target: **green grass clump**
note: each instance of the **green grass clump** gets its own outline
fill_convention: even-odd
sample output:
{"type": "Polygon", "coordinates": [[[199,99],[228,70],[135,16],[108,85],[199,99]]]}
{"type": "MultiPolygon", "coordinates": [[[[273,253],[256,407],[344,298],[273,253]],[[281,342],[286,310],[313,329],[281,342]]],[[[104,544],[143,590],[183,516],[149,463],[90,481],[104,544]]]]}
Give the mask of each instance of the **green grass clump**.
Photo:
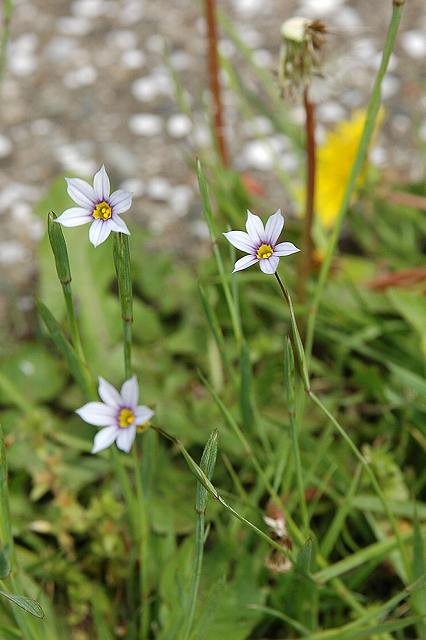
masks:
{"type": "MultiPolygon", "coordinates": [[[[112,639],[205,640],[281,640],[287,637],[332,640],[426,638],[425,555],[426,508],[425,503],[426,394],[425,373],[426,307],[422,281],[397,278],[405,268],[421,275],[425,220],[416,209],[394,205],[376,194],[376,177],[370,170],[357,200],[348,211],[350,187],[320,275],[312,273],[305,302],[291,303],[299,264],[295,256],[281,262],[279,283],[254,268],[231,276],[235,253],[221,236],[229,225],[242,229],[247,205],[257,210],[266,205],[247,190],[240,176],[210,156],[197,166],[203,212],[213,241],[207,258],[190,262],[155,248],[155,240],[138,228],[93,250],[87,241],[87,228],[67,230],[66,237],[51,215],[38,254],[37,315],[24,342],[9,334],[0,349],[0,640],[112,639]],[[96,396],[96,376],[101,374],[117,386],[134,371],[138,375],[143,401],[156,409],[152,428],[139,436],[132,456],[113,450],[94,456],[90,452],[95,431],[75,414],[75,409],[96,396]],[[315,338],[307,358],[299,333],[315,338]],[[378,276],[381,269],[392,275],[384,281],[378,276]]],[[[270,102],[255,100],[233,69],[225,66],[245,116],[253,112],[268,117],[277,132],[285,131],[300,153],[301,133],[279,110],[280,103],[268,74],[255,73],[270,102]]],[[[70,205],[60,176],[39,206],[40,215],[61,211],[70,205]]],[[[301,221],[287,220],[286,237],[299,244],[301,221]]],[[[249,52],[225,22],[226,29],[253,70],[249,52]]],[[[424,184],[404,187],[426,197],[424,184]]],[[[373,94],[370,114],[377,115],[378,95],[373,94]]],[[[375,126],[367,117],[367,136],[375,126]]]]}

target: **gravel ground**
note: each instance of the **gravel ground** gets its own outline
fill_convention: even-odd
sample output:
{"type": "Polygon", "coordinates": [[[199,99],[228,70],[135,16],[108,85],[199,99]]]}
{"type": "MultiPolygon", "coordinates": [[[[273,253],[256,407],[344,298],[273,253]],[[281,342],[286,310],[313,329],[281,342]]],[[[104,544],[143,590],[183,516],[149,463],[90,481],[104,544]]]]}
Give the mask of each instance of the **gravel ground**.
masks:
{"type": "MultiPolygon", "coordinates": [[[[42,223],[33,213],[34,204],[41,198],[56,175],[63,173],[91,176],[104,161],[115,185],[134,192],[133,216],[177,251],[183,247],[177,238],[191,234],[193,247],[205,237],[205,227],[200,219],[195,180],[185,161],[185,153],[193,144],[208,145],[204,22],[198,4],[192,0],[72,0],[15,0],[7,67],[0,110],[0,271],[0,322],[4,319],[12,297],[21,309],[30,309],[30,296],[36,278],[34,254],[36,243],[43,232],[42,223]],[[166,47],[173,67],[179,73],[191,104],[192,120],[179,111],[164,56],[166,47]]],[[[277,63],[280,41],[279,26],[284,19],[296,14],[323,19],[330,28],[325,79],[319,91],[319,135],[354,109],[365,104],[379,58],[391,4],[390,0],[368,0],[304,0],[283,2],[278,0],[230,0],[218,3],[235,24],[241,37],[254,51],[257,62],[273,73],[277,63]]],[[[387,117],[386,125],[372,153],[372,161],[400,178],[417,179],[423,174],[419,148],[426,143],[426,96],[425,92],[426,14],[424,0],[408,0],[396,50],[383,89],[387,117]]],[[[269,172],[272,167],[271,147],[280,154],[283,168],[291,175],[298,167],[283,136],[274,136],[262,118],[254,124],[242,121],[236,97],[225,89],[227,132],[234,165],[269,186],[269,172]],[[268,145],[256,138],[255,128],[263,129],[268,145]]],[[[247,73],[231,41],[221,38],[221,50],[243,74],[247,73]]],[[[296,120],[304,115],[295,104],[290,107],[296,120]]],[[[277,190],[280,203],[285,196],[277,190]]]]}

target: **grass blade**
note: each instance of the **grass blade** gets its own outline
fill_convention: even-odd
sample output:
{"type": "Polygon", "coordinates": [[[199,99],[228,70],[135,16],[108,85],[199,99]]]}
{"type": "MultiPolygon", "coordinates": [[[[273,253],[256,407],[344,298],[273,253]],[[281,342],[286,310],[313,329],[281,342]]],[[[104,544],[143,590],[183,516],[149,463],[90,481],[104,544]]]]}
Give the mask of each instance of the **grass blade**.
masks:
{"type": "Polygon", "coordinates": [[[90,372],[84,362],[79,358],[71,345],[66,338],[61,327],[50,311],[44,303],[40,301],[36,301],[36,305],[39,313],[45,324],[54,343],[65,359],[72,375],[87,397],[95,398],[96,394],[90,372]]]}
{"type": "MultiPolygon", "coordinates": [[[[183,636],[183,640],[188,640],[190,636],[196,605],[203,560],[205,527],[205,515],[208,493],[205,487],[199,482],[197,482],[195,510],[197,514],[197,521],[195,535],[195,549],[191,589],[183,636]]],[[[217,455],[217,441],[218,433],[216,429],[211,435],[204,449],[200,464],[200,469],[205,473],[207,478],[211,480],[213,473],[217,455]]]]}

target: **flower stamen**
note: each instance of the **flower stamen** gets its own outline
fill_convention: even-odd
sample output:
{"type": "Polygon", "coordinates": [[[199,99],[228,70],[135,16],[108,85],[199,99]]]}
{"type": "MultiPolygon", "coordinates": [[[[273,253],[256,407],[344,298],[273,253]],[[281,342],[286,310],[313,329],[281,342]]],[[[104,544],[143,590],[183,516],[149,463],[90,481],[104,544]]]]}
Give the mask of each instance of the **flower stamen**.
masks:
{"type": "Polygon", "coordinates": [[[273,253],[273,251],[272,247],[268,244],[262,244],[258,247],[256,255],[258,259],[266,259],[271,257],[273,253]]]}
{"type": "Polygon", "coordinates": [[[112,214],[111,206],[107,202],[103,201],[98,203],[93,210],[92,215],[93,219],[98,219],[107,220],[111,218],[112,214]]]}
{"type": "Polygon", "coordinates": [[[133,411],[127,408],[123,408],[122,410],[121,408],[118,418],[118,426],[121,428],[126,428],[133,424],[135,417],[133,411]]]}

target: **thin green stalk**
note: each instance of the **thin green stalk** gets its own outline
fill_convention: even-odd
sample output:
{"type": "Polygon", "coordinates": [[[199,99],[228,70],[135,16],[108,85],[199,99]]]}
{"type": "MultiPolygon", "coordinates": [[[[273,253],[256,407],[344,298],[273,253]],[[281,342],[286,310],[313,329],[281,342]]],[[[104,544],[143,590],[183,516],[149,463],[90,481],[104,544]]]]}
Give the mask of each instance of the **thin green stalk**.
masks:
{"type": "Polygon", "coordinates": [[[282,293],[285,301],[289,307],[291,327],[292,331],[293,345],[295,352],[299,371],[305,390],[309,392],[310,386],[309,377],[303,345],[300,337],[293,305],[290,295],[284,283],[276,271],[275,276],[282,293]]]}
{"type": "Polygon", "coordinates": [[[130,378],[131,372],[132,325],[133,319],[132,290],[131,269],[129,243],[127,234],[117,233],[114,238],[114,262],[117,276],[118,288],[122,316],[123,330],[124,366],[126,379],[130,378]]]}
{"type": "Polygon", "coordinates": [[[299,272],[298,292],[301,303],[305,301],[306,286],[309,280],[311,274],[313,257],[313,244],[312,231],[315,209],[316,183],[316,162],[317,158],[315,132],[316,109],[315,104],[310,98],[308,85],[304,91],[303,98],[305,114],[306,150],[306,196],[302,251],[301,256],[301,265],[299,272]]]}
{"type": "Polygon", "coordinates": [[[213,337],[223,360],[224,365],[228,374],[232,380],[233,383],[236,387],[238,383],[237,378],[228,353],[223,336],[222,330],[220,326],[215,312],[209,302],[207,294],[203,286],[199,284],[199,291],[202,305],[213,337]]]}
{"type": "MultiPolygon", "coordinates": [[[[294,565],[294,570],[310,580],[311,576],[299,570],[295,564],[295,560],[294,553],[282,546],[248,520],[229,505],[225,501],[220,495],[201,468],[197,465],[180,441],[176,438],[158,427],[151,427],[156,431],[174,444],[183,456],[190,470],[195,476],[203,487],[228,511],[238,520],[243,524],[250,529],[260,538],[279,552],[292,560],[294,565]]],[[[364,608],[341,580],[334,578],[331,583],[337,594],[356,612],[364,612],[364,608]]],[[[316,558],[319,566],[326,570],[327,562],[319,553],[316,558]]]]}
{"type": "Polygon", "coordinates": [[[10,515],[8,495],[7,476],[7,464],[3,431],[0,424],[0,578],[3,579],[9,575],[11,568],[11,561],[13,553],[13,540],[10,519],[10,515]]]}
{"type": "Polygon", "coordinates": [[[224,500],[210,481],[204,472],[192,458],[182,443],[176,438],[159,427],[153,427],[154,430],[174,444],[183,456],[190,470],[205,489],[227,510],[236,518],[255,533],[259,537],[281,553],[294,561],[294,554],[289,550],[285,548],[274,540],[255,525],[240,514],[229,505],[224,500]]]}
{"type": "Polygon", "coordinates": [[[12,14],[13,6],[13,0],[4,0],[3,9],[3,13],[2,20],[3,26],[1,34],[0,49],[0,86],[3,79],[5,73],[7,45],[9,40],[10,32],[10,26],[12,14]]]}
{"type": "MultiPolygon", "coordinates": [[[[266,534],[225,502],[203,471],[195,462],[179,440],[159,427],[151,427],[158,433],[173,443],[183,456],[190,470],[199,481],[202,486],[228,511],[238,520],[247,527],[251,529],[256,535],[279,552],[295,562],[294,554],[266,534]]],[[[356,612],[361,613],[365,611],[364,607],[359,603],[357,599],[340,579],[334,578],[330,581],[337,594],[356,612]]],[[[317,558],[318,565],[326,571],[328,567],[327,562],[320,554],[317,554],[317,558]]],[[[304,577],[310,579],[307,574],[301,573],[304,577]]],[[[296,566],[295,571],[299,572],[296,566]]]]}
{"type": "Polygon", "coordinates": [[[241,346],[242,336],[242,332],[239,314],[236,308],[229,283],[229,277],[225,269],[220,251],[218,245],[218,241],[213,220],[213,215],[210,202],[207,185],[201,162],[198,159],[196,167],[200,192],[202,199],[203,207],[203,211],[209,230],[213,244],[213,251],[217,264],[224,294],[230,315],[235,338],[239,347],[241,346]]]}
{"type": "Polygon", "coordinates": [[[41,301],[36,300],[37,309],[46,326],[52,340],[67,362],[70,372],[79,386],[80,386],[83,392],[88,398],[95,399],[97,396],[92,376],[84,360],[77,355],[74,349],[65,336],[61,326],[56,320],[48,308],[41,301]]]}
{"type": "Polygon", "coordinates": [[[340,507],[336,512],[334,517],[325,534],[320,546],[322,554],[325,558],[328,558],[335,544],[347,517],[353,505],[352,500],[358,487],[359,482],[361,475],[361,466],[358,466],[351,483],[349,489],[345,495],[340,507]]]}
{"type": "Polygon", "coordinates": [[[77,321],[74,306],[71,285],[72,279],[67,248],[61,225],[55,222],[56,218],[56,214],[52,211],[48,215],[48,233],[51,246],[54,257],[57,274],[63,290],[72,341],[72,343],[78,357],[86,364],[77,321]]]}
{"type": "Polygon", "coordinates": [[[273,617],[277,619],[281,620],[293,628],[304,637],[310,636],[311,632],[309,629],[296,620],[287,615],[283,612],[272,608],[267,606],[252,604],[248,606],[250,609],[264,613],[273,617]]]}
{"type": "Polygon", "coordinates": [[[405,568],[406,576],[409,576],[409,563],[406,551],[401,539],[394,516],[387,503],[384,495],[373,471],[369,464],[350,437],[343,428],[325,406],[316,394],[311,391],[305,354],[298,330],[292,302],[290,295],[288,291],[277,273],[276,277],[285,301],[289,307],[293,338],[293,341],[296,346],[296,354],[298,357],[299,369],[305,389],[308,395],[312,400],[330,420],[366,470],[372,484],[378,496],[381,501],[392,528],[395,536],[398,541],[402,560],[405,568]]]}
{"type": "MultiPolygon", "coordinates": [[[[143,487],[137,441],[133,446],[134,469],[136,480],[136,501],[138,506],[134,523],[135,540],[139,546],[139,583],[141,603],[140,614],[139,636],[141,640],[148,639],[150,624],[149,585],[148,560],[149,554],[149,526],[147,508],[147,497],[143,487]]],[[[126,234],[119,233],[115,235],[114,244],[114,262],[117,276],[118,290],[121,309],[123,332],[123,347],[125,380],[129,379],[132,374],[132,338],[133,304],[131,266],[129,240],[126,234]]]]}
{"type": "Polygon", "coordinates": [[[382,504],[398,544],[405,570],[407,579],[410,574],[410,565],[405,546],[404,546],[401,535],[398,529],[396,521],[376,477],[376,476],[369,463],[359,450],[356,445],[340,424],[314,392],[308,391],[309,395],[312,400],[328,418],[332,423],[345,441],[368,474],[370,481],[376,492],[382,504]]]}
{"type": "Polygon", "coordinates": [[[381,102],[381,87],[394,46],[401,18],[402,8],[403,3],[394,1],[393,6],[393,11],[384,46],[381,63],[375,81],[367,110],[365,122],[358,148],[339,211],[326,252],[315,291],[312,304],[308,313],[306,340],[306,356],[309,364],[312,351],[316,319],[319,307],[332,260],[340,234],[343,222],[351,200],[352,195],[366,159],[368,148],[372,138],[381,102]]]}
{"type": "Polygon", "coordinates": [[[296,478],[299,501],[302,518],[304,534],[308,536],[309,528],[309,516],[306,502],[302,468],[299,445],[297,424],[295,402],[295,383],[294,356],[290,340],[291,339],[287,338],[286,349],[286,356],[284,364],[285,372],[285,382],[287,394],[287,401],[289,416],[294,462],[296,473],[296,478]]]}
{"type": "Polygon", "coordinates": [[[138,509],[138,518],[135,532],[137,536],[137,540],[139,547],[139,583],[141,604],[140,631],[140,636],[141,640],[145,640],[149,636],[150,618],[149,589],[148,560],[148,552],[149,528],[146,498],[143,490],[137,442],[135,441],[133,448],[134,468],[136,479],[136,489],[138,509]]]}
{"type": "MultiPolygon", "coordinates": [[[[311,640],[337,640],[345,638],[358,637],[350,635],[350,632],[358,629],[369,623],[377,621],[381,621],[404,600],[408,599],[414,593],[424,588],[426,579],[424,575],[387,601],[372,610],[368,611],[358,619],[337,628],[320,631],[309,636],[311,640]]],[[[371,637],[375,636],[377,627],[371,627],[371,637]]],[[[365,630],[368,631],[368,626],[365,630]]],[[[366,635],[362,637],[367,637],[367,633],[366,635]]]]}
{"type": "Polygon", "coordinates": [[[282,508],[289,527],[290,534],[296,538],[299,544],[303,544],[305,540],[302,533],[293,520],[282,500],[275,490],[262,467],[257,457],[240,427],[232,415],[228,410],[212,387],[203,375],[199,373],[201,379],[211,394],[224,416],[228,424],[232,429],[240,442],[246,454],[250,459],[258,475],[262,481],[265,488],[274,502],[282,508]]]}
{"type": "MultiPolygon", "coordinates": [[[[8,478],[7,461],[2,427],[0,425],[0,585],[6,592],[10,591],[4,586],[3,579],[7,579],[14,593],[22,593],[19,577],[16,574],[16,561],[10,515],[8,488],[8,478]]],[[[25,639],[31,640],[39,638],[38,629],[34,630],[32,620],[28,618],[26,614],[22,612],[17,607],[12,607],[13,614],[17,624],[21,630],[25,639]]]]}
{"type": "MultiPolygon", "coordinates": [[[[184,624],[183,640],[189,639],[193,622],[196,606],[202,567],[204,547],[205,527],[205,514],[207,503],[208,494],[206,489],[197,481],[195,509],[197,516],[195,535],[195,547],[193,567],[193,573],[191,585],[190,596],[184,624]]],[[[205,447],[200,463],[200,469],[205,473],[207,478],[211,480],[213,473],[217,455],[217,441],[218,433],[216,429],[211,435],[205,447]]]]}

